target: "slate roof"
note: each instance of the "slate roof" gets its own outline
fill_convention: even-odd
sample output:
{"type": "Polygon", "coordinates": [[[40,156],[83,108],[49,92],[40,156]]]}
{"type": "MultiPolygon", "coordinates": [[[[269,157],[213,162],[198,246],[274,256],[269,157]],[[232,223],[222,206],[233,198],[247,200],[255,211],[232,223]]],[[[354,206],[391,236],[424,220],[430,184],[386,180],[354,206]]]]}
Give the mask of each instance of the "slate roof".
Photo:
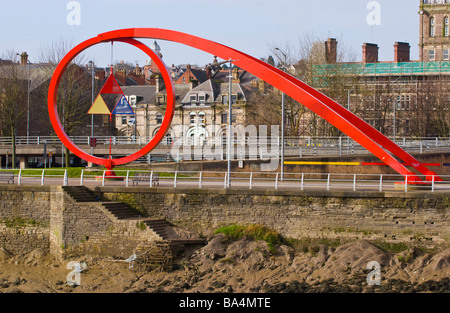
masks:
{"type": "Polygon", "coordinates": [[[127,96],[131,96],[136,95],[137,97],[137,103],[135,104],[154,104],[156,101],[156,86],[152,86],[144,85],[146,86],[138,85],[136,86],[126,86],[122,87],[123,93],[127,96]]]}

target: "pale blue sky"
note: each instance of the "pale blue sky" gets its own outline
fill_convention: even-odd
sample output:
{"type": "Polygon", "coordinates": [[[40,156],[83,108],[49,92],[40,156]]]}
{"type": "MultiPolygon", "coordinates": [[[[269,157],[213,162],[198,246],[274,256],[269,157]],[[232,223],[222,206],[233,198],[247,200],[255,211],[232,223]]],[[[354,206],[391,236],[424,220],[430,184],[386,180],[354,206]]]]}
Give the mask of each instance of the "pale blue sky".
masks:
{"type": "MultiPolygon", "coordinates": [[[[81,24],[72,26],[67,23],[67,16],[72,12],[66,8],[70,0],[0,0],[0,58],[6,50],[27,51],[32,62],[36,62],[39,49],[62,39],[77,44],[100,33],[116,29],[134,27],[154,27],[176,30],[212,40],[239,50],[258,58],[268,56],[270,44],[285,47],[288,42],[297,47],[301,35],[311,33],[325,40],[329,37],[335,37],[344,42],[352,51],[357,62],[361,60],[361,46],[365,41],[380,44],[380,61],[393,61],[393,46],[396,41],[405,41],[411,43],[411,59],[418,59],[419,21],[419,0],[377,0],[381,7],[381,25],[369,26],[367,22],[367,16],[371,11],[367,9],[368,0],[176,0],[79,0],[81,24]]],[[[167,65],[187,63],[204,65],[212,61],[212,57],[200,51],[177,44],[162,41],[158,41],[162,49],[163,59],[167,65]]],[[[133,48],[115,44],[113,61],[124,60],[143,65],[147,57],[133,48]]],[[[111,57],[110,46],[103,45],[86,51],[86,57],[95,61],[99,66],[105,66],[110,63],[111,57]]],[[[150,45],[153,41],[144,41],[150,45]]]]}

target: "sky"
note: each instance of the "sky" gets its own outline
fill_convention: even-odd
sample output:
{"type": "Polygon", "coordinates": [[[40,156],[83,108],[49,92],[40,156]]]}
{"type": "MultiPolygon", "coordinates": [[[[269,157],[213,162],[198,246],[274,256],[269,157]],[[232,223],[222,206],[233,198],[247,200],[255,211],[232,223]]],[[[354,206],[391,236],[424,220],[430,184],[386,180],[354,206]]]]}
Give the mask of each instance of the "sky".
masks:
{"type": "MultiPolygon", "coordinates": [[[[411,59],[418,60],[419,26],[419,0],[315,0],[111,0],[24,0],[18,1],[0,0],[0,59],[12,51],[20,53],[27,52],[32,63],[43,61],[41,52],[62,41],[73,46],[101,33],[117,29],[139,27],[162,28],[179,31],[214,41],[241,51],[258,58],[265,58],[271,54],[271,48],[275,47],[297,49],[302,38],[309,34],[324,41],[328,38],[337,38],[340,46],[345,46],[357,62],[362,60],[362,43],[375,43],[379,45],[379,61],[392,61],[394,57],[394,45],[396,41],[409,42],[411,46],[411,59]]],[[[99,66],[103,67],[121,60],[142,66],[148,60],[147,56],[135,48],[124,44],[102,44],[85,50],[84,60],[92,60],[99,66]]],[[[158,40],[163,56],[164,61],[168,66],[188,63],[202,66],[212,62],[213,56],[181,44],[158,40]]],[[[143,40],[145,44],[151,45],[154,40],[143,40]]]]}

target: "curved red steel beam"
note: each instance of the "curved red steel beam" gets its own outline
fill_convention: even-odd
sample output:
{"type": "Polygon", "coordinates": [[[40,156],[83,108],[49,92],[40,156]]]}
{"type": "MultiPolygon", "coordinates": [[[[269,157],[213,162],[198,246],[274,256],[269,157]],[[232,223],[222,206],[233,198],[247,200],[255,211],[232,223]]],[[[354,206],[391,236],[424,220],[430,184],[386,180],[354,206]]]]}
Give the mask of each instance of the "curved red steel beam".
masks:
{"type": "Polygon", "coordinates": [[[143,43],[127,36],[118,36],[108,41],[116,41],[130,44],[138,48],[148,55],[157,65],[161,72],[166,86],[167,94],[167,102],[165,115],[159,130],[149,143],[141,149],[133,154],[128,156],[116,159],[107,159],[96,157],[85,152],[76,146],[70,139],[64,130],[58,115],[57,104],[57,94],[60,81],[67,67],[76,56],[86,49],[105,41],[95,37],[87,40],[79,44],[66,54],[56,68],[51,80],[48,95],[48,108],[50,120],[56,133],[64,145],[73,153],[86,161],[105,166],[109,170],[118,165],[129,163],[145,155],[158,145],[163,138],[170,127],[173,117],[175,106],[175,96],[172,79],[164,63],[156,53],[143,43]]]}
{"type": "Polygon", "coordinates": [[[436,175],[386,137],[345,108],[316,90],[297,79],[270,65],[246,54],[221,44],[188,34],[170,30],[155,28],[131,28],[102,33],[97,36],[106,41],[119,37],[142,38],[151,38],[171,41],[187,45],[215,55],[225,60],[232,60],[235,65],[251,73],[272,85],[314,112],[348,135],[397,172],[406,177],[408,181],[422,181],[419,177],[404,166],[385,150],[385,148],[401,159],[411,164],[419,171],[425,175],[436,175]]]}

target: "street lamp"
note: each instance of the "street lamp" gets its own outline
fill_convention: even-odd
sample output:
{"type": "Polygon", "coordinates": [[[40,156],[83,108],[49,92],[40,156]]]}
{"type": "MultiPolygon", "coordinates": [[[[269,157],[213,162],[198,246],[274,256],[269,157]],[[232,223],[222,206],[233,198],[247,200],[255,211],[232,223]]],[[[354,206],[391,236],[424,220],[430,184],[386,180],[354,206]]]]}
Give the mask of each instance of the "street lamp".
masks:
{"type": "MultiPolygon", "coordinates": [[[[281,181],[285,180],[284,179],[284,144],[285,146],[284,140],[284,136],[285,130],[284,132],[285,120],[285,94],[286,93],[282,92],[282,106],[281,127],[281,176],[281,181]]],[[[285,72],[286,70],[286,60],[287,58],[285,53],[278,48],[274,49],[280,51],[280,53],[282,53],[284,57],[284,65],[282,68],[285,72]]]]}
{"type": "MultiPolygon", "coordinates": [[[[92,61],[88,62],[91,64],[92,85],[92,89],[91,93],[92,103],[94,103],[94,91],[95,85],[94,87],[95,82],[94,67],[94,62],[92,61]]],[[[95,137],[94,136],[94,114],[92,114],[91,117],[91,138],[95,137]]],[[[91,144],[91,155],[93,155],[93,147],[91,144]]]]}
{"type": "Polygon", "coordinates": [[[232,62],[237,61],[230,58],[229,60],[220,62],[212,63],[211,66],[218,66],[229,62],[229,89],[228,101],[229,106],[228,111],[228,127],[227,133],[228,131],[227,142],[227,175],[226,186],[229,187],[231,186],[231,181],[230,177],[231,171],[231,145],[232,139],[231,141],[232,135],[231,137],[232,127],[232,72],[232,62]]]}

